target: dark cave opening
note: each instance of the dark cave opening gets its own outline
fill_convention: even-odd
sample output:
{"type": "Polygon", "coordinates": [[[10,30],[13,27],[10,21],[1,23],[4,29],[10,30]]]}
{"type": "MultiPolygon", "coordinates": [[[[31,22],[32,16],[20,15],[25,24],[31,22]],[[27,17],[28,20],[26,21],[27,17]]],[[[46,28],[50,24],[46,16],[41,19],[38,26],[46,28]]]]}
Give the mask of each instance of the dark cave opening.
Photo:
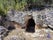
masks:
{"type": "Polygon", "coordinates": [[[28,22],[26,26],[26,32],[30,32],[34,33],[35,31],[35,22],[33,18],[30,18],[28,21],[28,22]]]}

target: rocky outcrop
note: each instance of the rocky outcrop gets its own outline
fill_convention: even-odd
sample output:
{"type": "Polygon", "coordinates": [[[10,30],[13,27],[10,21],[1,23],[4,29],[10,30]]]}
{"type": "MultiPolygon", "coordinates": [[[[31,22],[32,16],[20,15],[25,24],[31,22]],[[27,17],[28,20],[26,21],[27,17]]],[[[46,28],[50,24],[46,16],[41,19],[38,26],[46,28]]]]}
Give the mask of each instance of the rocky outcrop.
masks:
{"type": "Polygon", "coordinates": [[[14,21],[18,23],[23,24],[24,22],[24,18],[23,17],[27,14],[20,12],[14,11],[14,13],[11,12],[13,11],[8,11],[7,18],[7,20],[14,21]]]}
{"type": "Polygon", "coordinates": [[[0,40],[3,40],[4,37],[8,35],[7,31],[8,33],[8,31],[5,27],[1,26],[0,27],[0,40]]]}
{"type": "Polygon", "coordinates": [[[25,17],[28,15],[32,15],[31,14],[30,12],[25,12],[19,11],[12,10],[8,11],[8,12],[6,16],[6,19],[9,21],[13,21],[22,25],[24,25],[25,21],[25,17]]]}
{"type": "Polygon", "coordinates": [[[49,25],[52,29],[53,27],[53,8],[49,10],[48,10],[45,12],[46,16],[47,25],[49,25]]]}
{"type": "MultiPolygon", "coordinates": [[[[52,28],[53,24],[53,20],[52,22],[53,16],[52,18],[53,12],[52,13],[53,9],[51,8],[46,9],[48,8],[43,9],[45,10],[37,11],[24,11],[26,12],[21,11],[9,10],[6,17],[7,19],[7,20],[16,22],[21,24],[24,25],[25,21],[26,14],[27,15],[32,15],[34,20],[36,24],[39,24],[43,26],[43,24],[48,25],[50,25],[52,28]]],[[[27,20],[27,19],[26,18],[26,20],[27,20]]]]}
{"type": "MultiPolygon", "coordinates": [[[[21,28],[19,29],[19,27],[22,27],[19,24],[23,25],[24,27],[26,22],[27,23],[27,21],[31,18],[29,15],[32,15],[33,16],[33,18],[36,24],[39,24],[42,25],[42,27],[45,27],[45,26],[49,25],[50,27],[53,28],[53,9],[50,8],[50,9],[45,9],[41,11],[33,11],[33,12],[32,11],[25,11],[24,13],[23,11],[9,10],[4,20],[3,20],[3,18],[0,16],[0,23],[3,24],[3,26],[0,26],[0,34],[1,36],[0,37],[6,36],[5,35],[8,35],[6,34],[9,29],[11,30],[10,28],[12,28],[16,26],[16,28],[18,27],[18,29],[14,29],[13,31],[9,33],[9,35],[4,40],[35,40],[35,39],[39,40],[39,39],[43,40],[43,38],[45,39],[45,37],[41,37],[41,36],[44,36],[44,35],[41,35],[39,36],[39,33],[27,33],[27,32],[25,32],[25,30],[20,30],[21,28]],[[34,37],[38,36],[37,38],[34,37]],[[3,26],[5,26],[3,27],[3,26]],[[34,34],[32,35],[32,34],[34,34]],[[25,36],[27,36],[25,37],[25,36]],[[40,38],[38,39],[38,38],[40,38]],[[6,20],[5,20],[6,19],[6,20]],[[1,22],[2,22],[2,23],[1,22]],[[18,29],[19,29],[19,30],[18,29]],[[24,32],[23,31],[24,31],[24,32]],[[37,34],[38,34],[38,35],[37,34]],[[42,39],[41,38],[42,38],[42,39]]],[[[44,32],[43,30],[40,32],[40,34],[43,33],[43,34],[45,33],[45,34],[48,34],[44,32]]],[[[39,29],[38,31],[40,31],[39,29]]],[[[53,38],[51,40],[53,40],[53,38]]],[[[50,33],[53,34],[53,33],[50,33]]],[[[35,31],[36,32],[36,31],[35,31]]],[[[45,35],[46,36],[46,35],[45,35]]],[[[52,36],[52,35],[51,36],[52,36]]]]}

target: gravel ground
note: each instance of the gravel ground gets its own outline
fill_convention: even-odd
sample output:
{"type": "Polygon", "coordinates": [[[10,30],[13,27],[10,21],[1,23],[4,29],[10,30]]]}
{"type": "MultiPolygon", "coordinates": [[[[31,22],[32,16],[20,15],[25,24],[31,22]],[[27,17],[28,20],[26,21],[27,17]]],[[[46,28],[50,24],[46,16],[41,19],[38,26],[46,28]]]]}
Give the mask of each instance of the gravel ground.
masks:
{"type": "Polygon", "coordinates": [[[6,40],[53,40],[53,31],[49,29],[39,29],[38,31],[38,29],[34,32],[36,33],[31,33],[25,32],[25,29],[16,29],[12,31],[11,31],[8,36],[3,39],[6,40]]]}

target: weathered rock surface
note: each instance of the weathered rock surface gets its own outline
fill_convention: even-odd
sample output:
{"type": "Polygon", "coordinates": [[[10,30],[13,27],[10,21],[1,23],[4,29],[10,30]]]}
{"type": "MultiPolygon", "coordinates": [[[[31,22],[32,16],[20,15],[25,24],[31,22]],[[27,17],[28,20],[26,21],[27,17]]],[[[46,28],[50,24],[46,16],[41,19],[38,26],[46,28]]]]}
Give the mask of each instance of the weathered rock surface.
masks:
{"type": "Polygon", "coordinates": [[[1,26],[0,27],[0,35],[4,34],[8,31],[5,27],[1,26]]]}
{"type": "Polygon", "coordinates": [[[7,20],[14,21],[18,23],[24,24],[22,23],[24,23],[24,16],[27,14],[20,12],[14,11],[14,13],[11,12],[13,11],[9,11],[7,15],[7,20]]]}
{"type": "Polygon", "coordinates": [[[7,36],[8,33],[6,32],[8,31],[5,27],[1,26],[0,27],[0,40],[3,40],[3,37],[7,36]]]}
{"type": "MultiPolygon", "coordinates": [[[[25,19],[24,19],[26,15],[32,15],[34,20],[34,19],[36,24],[40,24],[41,25],[45,24],[44,26],[46,25],[46,26],[48,25],[53,28],[53,10],[52,9],[45,9],[41,11],[35,11],[35,12],[19,12],[14,10],[10,10],[10,11],[8,11],[8,14],[6,16],[7,21],[4,20],[0,16],[0,19],[2,22],[5,25],[6,28],[4,28],[3,26],[0,26],[0,35],[3,35],[3,36],[6,35],[6,33],[8,30],[6,28],[8,28],[10,26],[14,25],[10,22],[13,21],[21,24],[24,25],[25,22],[25,19]],[[2,20],[3,20],[3,21],[2,20]]],[[[22,30],[22,29],[16,29],[9,33],[9,35],[6,37],[4,38],[4,40],[38,40],[41,39],[41,40],[46,40],[49,39],[49,40],[53,40],[52,36],[53,36],[53,32],[51,32],[51,30],[49,32],[45,32],[45,30],[43,30],[41,29],[41,30],[38,30],[38,32],[35,32],[35,33],[27,33],[27,32],[25,32],[25,30],[22,30]],[[49,34],[51,38],[47,38],[48,33],[49,33],[49,34]]],[[[46,31],[48,31],[47,29],[46,31]]],[[[1,23],[1,22],[0,22],[1,23]]],[[[2,36],[1,37],[2,37],[2,36]]]]}
{"type": "Polygon", "coordinates": [[[48,10],[47,8],[41,11],[39,11],[33,12],[33,17],[35,21],[36,24],[45,25],[43,24],[48,25],[52,28],[53,28],[53,8],[49,8],[48,10]]]}
{"type": "Polygon", "coordinates": [[[48,25],[53,28],[53,9],[49,9],[51,10],[47,10],[46,14],[45,12],[46,16],[46,20],[48,25]]]}

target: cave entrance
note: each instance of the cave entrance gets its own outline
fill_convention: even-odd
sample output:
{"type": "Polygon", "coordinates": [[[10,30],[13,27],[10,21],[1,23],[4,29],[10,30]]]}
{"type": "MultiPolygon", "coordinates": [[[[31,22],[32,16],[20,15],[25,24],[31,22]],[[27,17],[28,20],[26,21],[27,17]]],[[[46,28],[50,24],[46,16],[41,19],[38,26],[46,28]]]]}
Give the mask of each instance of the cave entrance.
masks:
{"type": "Polygon", "coordinates": [[[26,27],[26,31],[29,32],[30,32],[34,33],[35,31],[35,22],[33,18],[30,18],[27,23],[26,27]]]}

